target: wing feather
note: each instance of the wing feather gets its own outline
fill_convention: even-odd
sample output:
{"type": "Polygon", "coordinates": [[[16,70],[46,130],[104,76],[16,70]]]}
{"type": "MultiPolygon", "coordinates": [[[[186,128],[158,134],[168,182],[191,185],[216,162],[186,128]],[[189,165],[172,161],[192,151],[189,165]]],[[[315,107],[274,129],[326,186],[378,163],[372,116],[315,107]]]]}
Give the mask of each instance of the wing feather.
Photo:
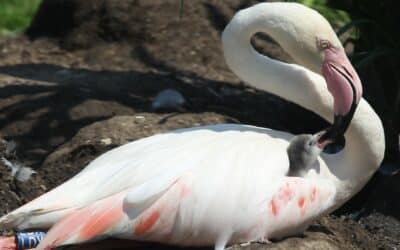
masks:
{"type": "MultiPolygon", "coordinates": [[[[224,155],[234,148],[241,157],[247,157],[251,165],[257,164],[267,170],[268,174],[272,176],[284,176],[288,169],[288,162],[286,154],[286,147],[291,135],[287,133],[274,131],[267,129],[250,126],[233,124],[224,124],[178,130],[163,134],[152,136],[129,143],[109,151],[92,161],[84,170],[74,177],[56,188],[5,216],[0,219],[0,227],[10,226],[19,229],[25,229],[31,227],[47,227],[74,210],[127,189],[137,187],[159,176],[169,175],[163,178],[171,180],[182,175],[187,172],[197,168],[203,168],[209,166],[213,168],[221,168],[215,161],[219,156],[224,155]],[[9,218],[16,218],[18,214],[24,214],[23,220],[14,220],[9,218]],[[31,211],[50,211],[39,216],[31,211]],[[57,213],[50,212],[57,208],[57,213]],[[251,152],[249,147],[254,148],[251,152]],[[7,220],[8,224],[2,223],[7,220]]],[[[224,157],[223,166],[233,166],[234,157],[224,157]]]]}

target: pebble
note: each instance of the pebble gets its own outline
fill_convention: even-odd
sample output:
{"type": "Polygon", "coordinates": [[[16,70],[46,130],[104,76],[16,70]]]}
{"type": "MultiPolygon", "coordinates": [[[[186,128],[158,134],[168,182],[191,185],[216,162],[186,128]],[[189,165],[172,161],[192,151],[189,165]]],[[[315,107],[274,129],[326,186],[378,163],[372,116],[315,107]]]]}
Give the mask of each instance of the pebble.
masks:
{"type": "Polygon", "coordinates": [[[165,89],[158,93],[152,103],[152,109],[154,110],[169,109],[178,110],[187,102],[181,93],[173,89],[165,89]]]}

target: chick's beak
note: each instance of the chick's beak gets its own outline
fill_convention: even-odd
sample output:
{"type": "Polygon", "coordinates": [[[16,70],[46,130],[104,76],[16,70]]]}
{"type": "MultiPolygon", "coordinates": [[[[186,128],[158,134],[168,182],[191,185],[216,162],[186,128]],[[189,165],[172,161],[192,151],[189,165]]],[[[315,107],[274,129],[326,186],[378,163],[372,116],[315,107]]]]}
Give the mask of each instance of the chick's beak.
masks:
{"type": "Polygon", "coordinates": [[[333,141],[331,139],[327,138],[328,139],[323,139],[324,135],[327,133],[326,129],[315,134],[314,137],[316,141],[316,145],[322,150],[324,150],[325,147],[331,143],[333,143],[333,141]]]}

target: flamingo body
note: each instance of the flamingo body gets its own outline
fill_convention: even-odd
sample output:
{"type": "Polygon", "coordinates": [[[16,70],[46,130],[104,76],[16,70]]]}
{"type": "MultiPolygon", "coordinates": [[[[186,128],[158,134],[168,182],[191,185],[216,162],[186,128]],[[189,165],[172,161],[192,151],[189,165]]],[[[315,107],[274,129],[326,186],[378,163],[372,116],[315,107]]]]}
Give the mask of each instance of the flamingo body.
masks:
{"type": "Polygon", "coordinates": [[[294,232],[299,231],[332,203],[335,191],[330,181],[311,177],[305,178],[285,177],[289,166],[286,150],[291,134],[245,125],[226,124],[179,130],[135,141],[105,153],[90,164],[78,175],[52,191],[15,211],[12,215],[23,218],[24,213],[35,210],[18,226],[22,229],[41,224],[47,225],[53,217],[57,220],[63,217],[50,231],[39,247],[44,248],[93,240],[109,236],[139,240],[157,241],[170,244],[189,245],[207,245],[243,242],[284,236],[291,227],[294,232]],[[131,159],[140,158],[140,161],[126,161],[128,154],[131,159]],[[115,163],[110,168],[110,161],[115,163]]]}

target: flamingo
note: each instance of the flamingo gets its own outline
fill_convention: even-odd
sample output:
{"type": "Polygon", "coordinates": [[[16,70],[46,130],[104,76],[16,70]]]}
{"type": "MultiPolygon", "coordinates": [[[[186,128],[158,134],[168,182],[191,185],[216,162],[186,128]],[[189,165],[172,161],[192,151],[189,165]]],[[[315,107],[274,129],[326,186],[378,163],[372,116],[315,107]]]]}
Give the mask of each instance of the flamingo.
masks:
{"type": "Polygon", "coordinates": [[[0,228],[11,228],[20,230],[34,228],[51,228],[36,249],[49,249],[59,246],[97,240],[112,237],[185,246],[214,246],[216,250],[223,250],[226,245],[256,241],[267,242],[271,239],[289,236],[303,231],[315,220],[339,207],[361,189],[377,169],[383,158],[384,150],[384,133],[380,119],[367,102],[361,97],[362,91],[360,79],[345,55],[344,49],[327,20],[315,11],[296,3],[261,3],[238,12],[226,27],[222,35],[222,42],[225,59],[231,70],[242,80],[259,89],[267,91],[300,105],[334,124],[321,137],[319,142],[332,141],[343,135],[346,141],[344,149],[338,153],[329,155],[321,153],[317,163],[301,177],[288,176],[289,160],[286,151],[293,134],[260,127],[237,124],[224,124],[182,129],[147,137],[110,150],[93,161],[79,173],[68,181],[21,207],[0,218],[0,228]],[[250,38],[257,32],[267,33],[279,43],[298,64],[289,64],[274,60],[257,52],[250,44],[250,38]]]}

